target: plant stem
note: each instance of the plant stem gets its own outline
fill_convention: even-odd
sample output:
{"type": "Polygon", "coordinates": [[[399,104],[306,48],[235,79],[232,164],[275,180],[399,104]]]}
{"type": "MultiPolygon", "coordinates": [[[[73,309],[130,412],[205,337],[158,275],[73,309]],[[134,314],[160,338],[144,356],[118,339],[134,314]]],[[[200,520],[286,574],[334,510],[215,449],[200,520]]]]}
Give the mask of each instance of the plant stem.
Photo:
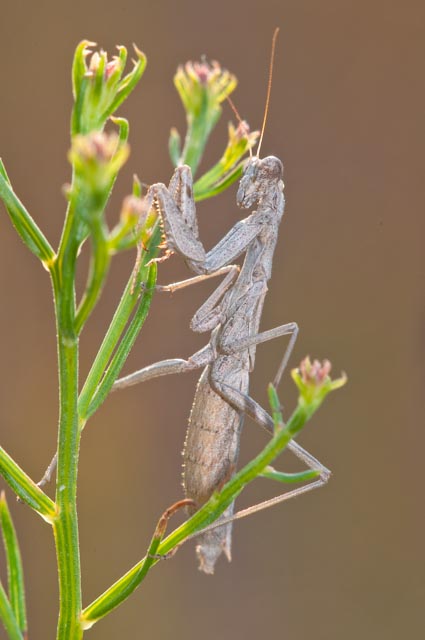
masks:
{"type": "Polygon", "coordinates": [[[81,578],[76,501],[77,477],[80,436],[77,417],[77,388],[78,340],[65,337],[59,333],[59,345],[60,413],[56,500],[58,515],[53,524],[56,547],[59,579],[60,607],[57,634],[57,640],[78,640],[83,636],[79,618],[81,607],[81,578]]]}
{"type": "Polygon", "coordinates": [[[183,150],[180,160],[181,164],[188,164],[191,168],[193,176],[196,172],[200,161],[204,152],[206,143],[212,130],[216,123],[220,112],[218,111],[214,119],[208,119],[207,103],[207,99],[204,95],[203,104],[200,115],[196,118],[188,118],[188,127],[183,150]]]}
{"type": "Polygon", "coordinates": [[[78,390],[78,338],[75,331],[75,269],[78,246],[78,231],[72,223],[72,215],[68,219],[69,225],[65,232],[68,241],[63,244],[59,260],[55,266],[59,273],[52,274],[57,328],[60,405],[56,491],[56,502],[58,513],[53,523],[58,569],[60,606],[56,640],[81,640],[83,632],[80,621],[81,605],[81,577],[77,512],[76,503],[79,448],[81,432],[79,428],[77,408],[78,390]]]}

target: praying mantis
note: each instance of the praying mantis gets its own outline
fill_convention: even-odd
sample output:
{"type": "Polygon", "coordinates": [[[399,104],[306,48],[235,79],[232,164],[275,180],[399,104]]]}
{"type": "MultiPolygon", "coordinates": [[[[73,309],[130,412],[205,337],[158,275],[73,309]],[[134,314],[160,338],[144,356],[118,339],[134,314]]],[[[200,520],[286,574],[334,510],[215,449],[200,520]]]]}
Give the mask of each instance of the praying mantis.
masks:
{"type": "MultiPolygon", "coordinates": [[[[248,160],[237,193],[237,205],[243,209],[256,208],[248,217],[240,221],[207,253],[199,239],[191,173],[189,166],[177,166],[168,188],[162,183],[153,184],[147,193],[148,207],[154,202],[162,219],[168,249],[181,255],[195,276],[187,280],[158,288],[164,291],[175,291],[208,278],[224,274],[225,278],[192,318],[191,329],[197,332],[212,332],[208,344],[186,360],[172,359],[155,363],[116,381],[113,388],[120,389],[162,375],[204,369],[197,386],[185,441],[183,482],[186,496],[200,506],[234,474],[238,458],[240,437],[245,414],[273,434],[273,419],[249,394],[249,376],[254,368],[256,345],[288,334],[290,338],[274,380],[274,386],[278,386],[297,338],[298,326],[294,321],[266,331],[259,332],[260,321],[278,235],[278,229],[284,211],[283,164],[275,156],[259,157],[270,94],[272,64],[276,34],[273,40],[268,93],[262,131],[256,155],[248,160]],[[243,254],[244,258],[241,268],[231,263],[243,254]]],[[[196,549],[201,570],[212,574],[217,560],[222,552],[231,560],[231,533],[234,516],[232,503],[217,524],[202,532],[196,549]]],[[[282,501],[327,483],[331,472],[293,440],[287,447],[311,469],[318,472],[318,478],[306,486],[286,493],[273,501],[282,501]]],[[[251,512],[262,508],[263,503],[251,508],[251,512]]]]}

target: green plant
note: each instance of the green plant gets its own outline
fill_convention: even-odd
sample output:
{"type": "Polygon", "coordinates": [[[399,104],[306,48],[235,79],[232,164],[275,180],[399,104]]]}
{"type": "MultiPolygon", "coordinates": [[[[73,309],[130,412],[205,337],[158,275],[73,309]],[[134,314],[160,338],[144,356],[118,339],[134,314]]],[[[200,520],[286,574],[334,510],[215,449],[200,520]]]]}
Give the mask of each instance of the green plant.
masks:
{"type": "MultiPolygon", "coordinates": [[[[56,252],[14,192],[4,166],[0,160],[0,196],[15,228],[28,249],[41,261],[51,278],[57,331],[60,406],[55,499],[51,499],[4,450],[0,448],[0,473],[17,496],[41,516],[52,528],[56,546],[60,599],[57,639],[70,640],[82,638],[84,632],[129,596],[163,555],[173,552],[189,537],[215,521],[249,482],[262,475],[283,481],[310,480],[316,472],[305,472],[295,477],[273,471],[270,464],[308,420],[330,390],[342,384],[344,379],[331,383],[327,368],[305,362],[300,372],[292,374],[301,392],[298,406],[286,426],[282,422],[275,390],[269,389],[276,427],[274,436],[259,455],[241,470],[193,516],[164,539],[167,519],[184,501],[168,509],[159,521],[146,556],[94,602],[83,609],[76,500],[80,438],[86,423],[108,396],[142,327],[150,306],[156,280],[157,264],[153,259],[158,255],[161,236],[159,220],[155,210],[146,210],[140,183],[135,179],[131,193],[124,201],[119,220],[112,230],[106,225],[104,213],[116,179],[129,154],[127,121],[113,114],[134,89],[142,76],[146,63],[145,55],[135,47],[136,60],[132,71],[123,76],[128,51],[123,47],[118,47],[118,55],[108,61],[106,53],[90,53],[91,43],[84,41],[77,47],[73,65],[74,106],[71,121],[71,147],[69,158],[72,168],[72,181],[66,192],[68,204],[60,243],[56,252]],[[110,261],[116,253],[138,247],[138,256],[108,330],[80,391],[78,375],[79,337],[98,301],[106,281],[110,261]],[[85,290],[80,300],[76,299],[75,284],[76,268],[81,246],[90,242],[90,265],[85,290]]],[[[171,130],[169,146],[173,164],[188,163],[195,174],[209,137],[221,113],[221,104],[236,85],[236,78],[216,64],[203,63],[188,63],[177,71],[175,83],[186,112],[188,126],[183,149],[176,129],[171,130]]],[[[0,584],[0,614],[10,639],[25,639],[27,629],[22,566],[17,539],[6,500],[3,493],[0,502],[0,516],[8,567],[8,590],[0,584]]],[[[214,196],[240,177],[246,152],[255,142],[258,133],[247,134],[246,126],[230,127],[228,145],[219,161],[194,183],[194,191],[197,201],[214,196]]]]}

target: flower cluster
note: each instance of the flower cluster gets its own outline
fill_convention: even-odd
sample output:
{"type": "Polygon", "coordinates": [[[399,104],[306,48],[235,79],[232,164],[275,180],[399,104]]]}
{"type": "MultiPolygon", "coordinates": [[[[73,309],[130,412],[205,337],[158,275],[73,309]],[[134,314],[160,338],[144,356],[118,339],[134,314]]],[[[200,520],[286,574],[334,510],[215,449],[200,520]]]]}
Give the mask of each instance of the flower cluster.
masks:
{"type": "Polygon", "coordinates": [[[127,59],[127,49],[123,46],[118,46],[118,55],[109,60],[106,51],[94,52],[90,49],[95,43],[84,41],[78,45],[74,58],[73,67],[73,93],[75,102],[72,117],[72,134],[86,134],[93,131],[102,131],[108,118],[113,115],[116,110],[133,90],[143,74],[146,64],[146,57],[134,44],[134,49],[137,59],[133,61],[134,67],[126,76],[122,78],[127,59]]]}
{"type": "Polygon", "coordinates": [[[330,378],[331,364],[328,360],[324,360],[322,364],[317,360],[312,361],[307,356],[301,363],[299,368],[293,370],[291,374],[300,392],[299,400],[299,404],[308,407],[310,412],[314,412],[322,403],[325,398],[330,392],[343,386],[348,381],[344,372],[340,378],[333,380],[330,378]]]}

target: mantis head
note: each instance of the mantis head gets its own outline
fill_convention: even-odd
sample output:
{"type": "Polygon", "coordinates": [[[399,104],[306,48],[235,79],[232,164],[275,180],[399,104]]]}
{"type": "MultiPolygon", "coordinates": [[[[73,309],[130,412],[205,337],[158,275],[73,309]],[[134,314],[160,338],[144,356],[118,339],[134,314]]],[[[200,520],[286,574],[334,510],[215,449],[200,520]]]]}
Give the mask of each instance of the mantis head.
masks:
{"type": "Polygon", "coordinates": [[[250,208],[260,202],[265,198],[270,197],[277,188],[283,189],[283,166],[281,161],[275,156],[268,156],[262,159],[253,156],[248,162],[241,180],[237,194],[237,203],[239,207],[246,209],[250,208]]]}

